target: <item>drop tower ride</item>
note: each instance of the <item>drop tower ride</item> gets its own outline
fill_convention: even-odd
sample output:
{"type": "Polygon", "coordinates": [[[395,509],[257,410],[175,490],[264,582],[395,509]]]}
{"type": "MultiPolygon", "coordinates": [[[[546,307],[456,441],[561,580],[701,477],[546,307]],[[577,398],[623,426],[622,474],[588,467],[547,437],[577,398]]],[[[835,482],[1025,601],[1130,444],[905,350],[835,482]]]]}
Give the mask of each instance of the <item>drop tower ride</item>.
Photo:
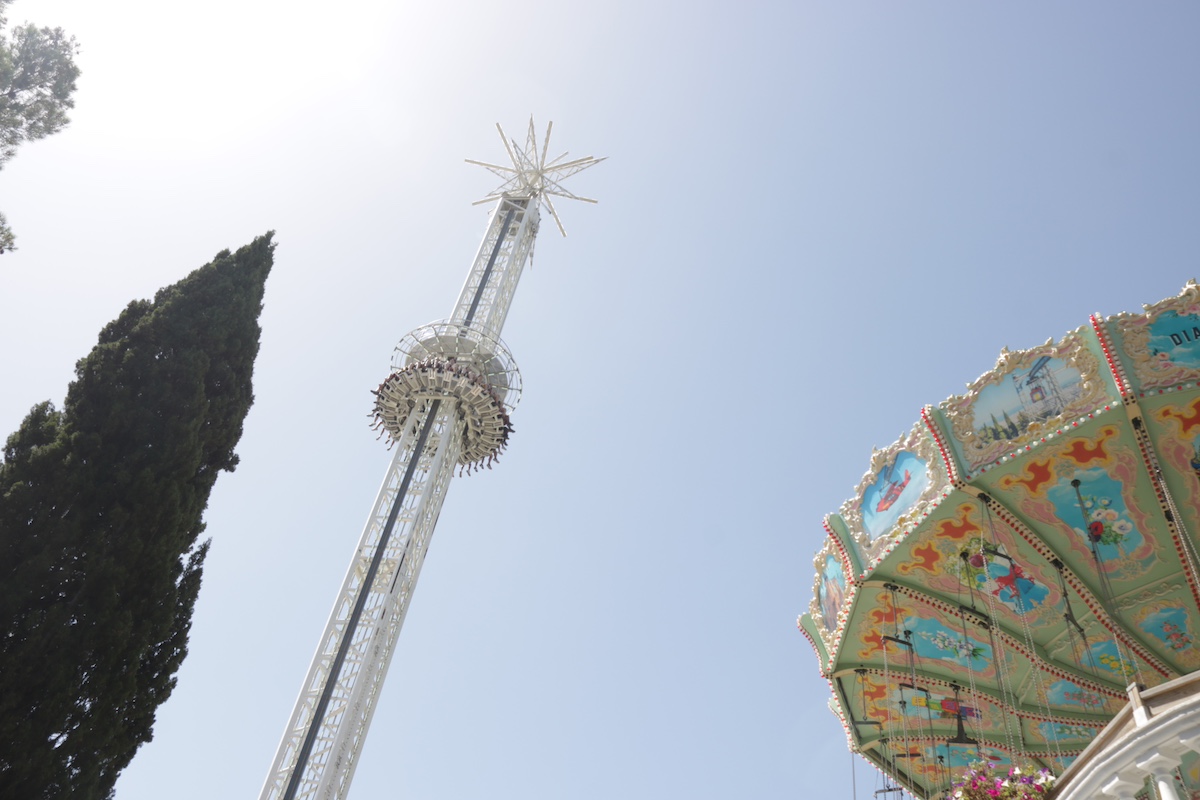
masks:
{"type": "Polygon", "coordinates": [[[519,371],[500,334],[520,277],[538,234],[541,206],[549,211],[562,235],[566,234],[551,197],[597,202],[563,190],[561,181],[605,159],[589,157],[567,160],[566,153],[547,161],[551,123],[539,148],[532,118],[523,149],[498,129],[512,166],[467,160],[500,176],[505,183],[478,203],[495,202],[487,229],[450,319],[422,326],[406,335],[395,348],[390,373],[375,391],[374,422],[394,446],[395,452],[308,671],[260,796],[261,800],[340,800],[345,798],[451,476],[490,465],[505,447],[512,429],[510,417],[522,391],[519,371]]]}

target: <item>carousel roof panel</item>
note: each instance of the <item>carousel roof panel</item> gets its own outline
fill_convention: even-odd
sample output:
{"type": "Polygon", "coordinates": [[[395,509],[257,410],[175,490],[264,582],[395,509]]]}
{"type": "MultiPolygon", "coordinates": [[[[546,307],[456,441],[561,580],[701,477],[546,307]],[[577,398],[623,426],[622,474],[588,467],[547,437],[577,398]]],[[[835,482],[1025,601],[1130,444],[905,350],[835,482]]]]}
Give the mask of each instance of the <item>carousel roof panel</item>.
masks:
{"type": "Polygon", "coordinates": [[[1124,703],[1124,687],[1132,681],[1153,685],[1200,668],[1200,589],[1196,533],[1200,527],[1200,288],[1191,282],[1179,296],[1145,308],[1144,312],[1091,321],[1058,341],[1001,355],[996,365],[958,396],[923,410],[915,427],[886,449],[876,451],[852,498],[825,520],[826,542],[816,556],[813,598],[800,625],[813,642],[851,744],[920,797],[942,796],[956,762],[981,757],[1004,763],[1033,759],[1059,772],[1124,703]]]}

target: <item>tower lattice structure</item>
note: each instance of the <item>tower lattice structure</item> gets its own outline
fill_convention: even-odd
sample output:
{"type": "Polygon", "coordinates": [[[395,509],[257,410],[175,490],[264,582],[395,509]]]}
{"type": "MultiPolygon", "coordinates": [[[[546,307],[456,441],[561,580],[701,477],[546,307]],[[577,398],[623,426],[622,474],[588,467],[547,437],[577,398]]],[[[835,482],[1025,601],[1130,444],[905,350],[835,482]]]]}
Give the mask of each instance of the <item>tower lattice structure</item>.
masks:
{"type": "Polygon", "coordinates": [[[492,463],[503,450],[512,431],[510,415],[521,395],[520,372],[500,335],[525,263],[530,257],[539,228],[541,207],[549,211],[561,233],[566,234],[551,198],[560,197],[595,202],[563,190],[561,181],[605,159],[558,157],[546,160],[552,122],[539,148],[532,118],[523,148],[498,129],[512,166],[472,161],[504,179],[503,185],[477,203],[495,202],[492,216],[453,312],[447,320],[425,325],[403,336],[394,353],[390,373],[375,391],[374,422],[393,443],[395,452],[313,658],[260,796],[261,800],[331,800],[345,798],[451,477],[492,463]]]}

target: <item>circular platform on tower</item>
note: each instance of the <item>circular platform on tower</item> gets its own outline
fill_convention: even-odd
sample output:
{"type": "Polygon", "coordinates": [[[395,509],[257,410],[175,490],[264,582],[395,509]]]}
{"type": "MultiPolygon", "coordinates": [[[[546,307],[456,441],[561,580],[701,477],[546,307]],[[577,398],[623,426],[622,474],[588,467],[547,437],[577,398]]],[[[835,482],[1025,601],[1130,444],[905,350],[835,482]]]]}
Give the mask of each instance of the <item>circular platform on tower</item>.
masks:
{"type": "MultiPolygon", "coordinates": [[[[924,409],[910,432],[874,456],[853,497],[825,520],[825,543],[814,560],[813,600],[798,622],[814,648],[851,746],[918,797],[943,797],[966,765],[982,760],[997,766],[1029,764],[1062,773],[1125,703],[1129,683],[1152,687],[1200,669],[1200,291],[1193,281],[1175,298],[1107,319],[1096,317],[1056,342],[1017,352],[1003,351],[996,365],[959,395],[924,409]]],[[[1190,790],[1200,789],[1200,762],[1188,753],[1179,770],[1190,790]]]]}
{"type": "Polygon", "coordinates": [[[405,335],[396,346],[392,359],[392,371],[399,371],[415,363],[435,359],[442,359],[470,369],[484,379],[495,392],[510,414],[520,402],[522,387],[521,375],[514,358],[504,342],[473,326],[440,321],[424,325],[405,335]]]}
{"type": "Polygon", "coordinates": [[[407,436],[414,436],[431,400],[453,400],[461,427],[458,463],[467,468],[489,466],[504,449],[513,430],[509,415],[521,398],[521,378],[514,359],[503,342],[474,327],[439,321],[420,327],[406,335],[397,346],[392,361],[392,371],[374,392],[375,400],[372,416],[376,427],[384,431],[392,441],[402,441],[407,436]]]}

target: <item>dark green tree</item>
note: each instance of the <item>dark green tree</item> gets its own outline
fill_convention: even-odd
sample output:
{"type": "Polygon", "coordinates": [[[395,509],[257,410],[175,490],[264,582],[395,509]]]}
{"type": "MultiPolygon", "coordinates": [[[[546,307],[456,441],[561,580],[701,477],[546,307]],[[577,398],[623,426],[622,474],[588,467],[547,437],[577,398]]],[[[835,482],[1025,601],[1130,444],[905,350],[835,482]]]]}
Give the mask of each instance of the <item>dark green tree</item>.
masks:
{"type": "Polygon", "coordinates": [[[260,337],[258,319],[274,247],[269,233],[232,254],[226,251],[181,281],[159,291],[153,301],[135,301],[101,331],[97,346],[79,362],[61,411],[46,402],[35,407],[7,442],[0,468],[0,798],[105,798],[139,746],[151,739],[156,708],[171,694],[183,658],[208,541],[201,541],[202,515],[218,473],[238,464],[234,450],[253,399],[251,377],[260,337]]]}
{"type": "MultiPolygon", "coordinates": [[[[73,61],[78,48],[75,40],[60,28],[38,28],[28,23],[16,26],[7,34],[2,30],[7,22],[5,11],[13,0],[0,0],[0,167],[12,158],[21,143],[41,139],[62,129],[69,121],[67,111],[75,106],[72,97],[80,71],[73,61]]],[[[13,249],[15,238],[4,217],[0,213],[0,253],[13,249]]]]}

